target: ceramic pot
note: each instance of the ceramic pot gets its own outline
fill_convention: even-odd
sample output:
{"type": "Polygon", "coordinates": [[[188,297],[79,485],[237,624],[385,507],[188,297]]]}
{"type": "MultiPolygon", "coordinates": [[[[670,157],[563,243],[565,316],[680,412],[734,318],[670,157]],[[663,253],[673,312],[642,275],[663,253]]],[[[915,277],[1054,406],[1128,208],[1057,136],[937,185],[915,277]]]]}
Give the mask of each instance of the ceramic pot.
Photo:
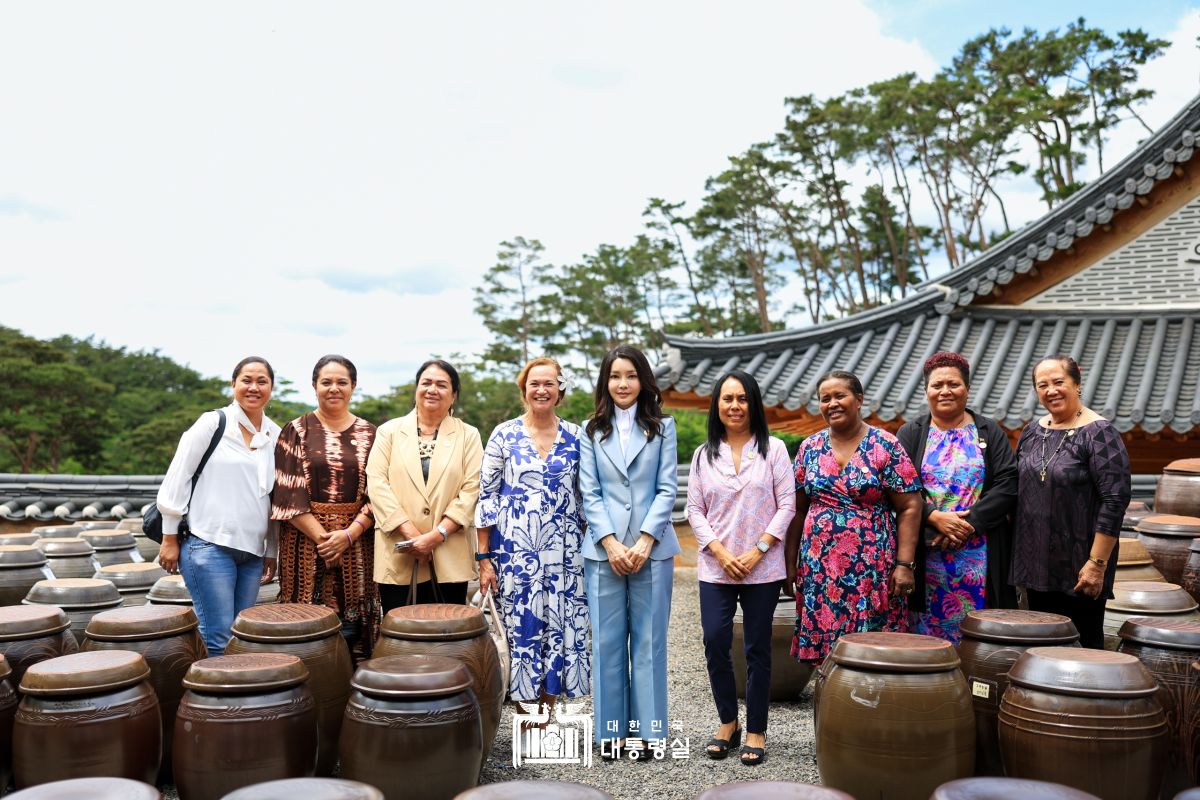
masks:
{"type": "Polygon", "coordinates": [[[1191,620],[1200,620],[1199,604],[1177,584],[1158,582],[1123,582],[1114,585],[1114,598],[1107,602],[1103,625],[1105,649],[1116,651],[1120,641],[1119,630],[1126,620],[1133,617],[1154,617],[1166,619],[1191,620]]]}
{"type": "MultiPolygon", "coordinates": [[[[797,661],[790,656],[790,649],[795,626],[796,601],[794,596],[782,594],[778,599],[772,622],[770,700],[774,702],[797,702],[812,676],[814,667],[806,662],[797,661]]],[[[742,611],[740,607],[734,614],[732,648],[731,652],[737,697],[745,698],[747,671],[742,611]]]]}
{"type": "Polygon", "coordinates": [[[1134,656],[1102,650],[1051,647],[1030,649],[1020,657],[1009,672],[1010,685],[1003,696],[999,718],[1001,751],[1007,776],[1059,783],[1088,792],[1106,800],[1153,800],[1157,797],[1167,754],[1167,721],[1158,697],[1155,678],[1134,656]]]}
{"type": "Polygon", "coordinates": [[[306,685],[308,670],[297,656],[276,653],[213,656],[193,663],[182,682],[185,690],[176,715],[173,769],[181,800],[218,800],[236,789],[253,784],[282,779],[312,776],[316,761],[318,731],[316,705],[306,685]]]}
{"type": "Polygon", "coordinates": [[[82,531],[113,530],[117,529],[120,524],[118,520],[92,520],[78,523],[82,531]]]}
{"type": "Polygon", "coordinates": [[[505,678],[498,650],[489,633],[488,625],[481,610],[468,606],[449,604],[421,604],[393,609],[385,616],[381,626],[381,634],[372,652],[375,657],[398,655],[426,655],[447,656],[459,659],[471,673],[474,692],[479,702],[483,731],[483,752],[480,768],[490,753],[498,729],[505,692],[505,678]]]}
{"type": "MultiPolygon", "coordinates": [[[[1122,523],[1120,536],[1123,538],[1136,538],[1136,528],[1142,519],[1155,513],[1144,502],[1136,501],[1131,501],[1126,510],[1122,523]]],[[[1122,548],[1126,542],[1121,542],[1122,548]]]]}
{"type": "Polygon", "coordinates": [[[86,778],[57,781],[29,788],[9,796],[11,800],[162,800],[162,795],[155,787],[141,782],[122,778],[86,778]]]}
{"type": "Polygon", "coordinates": [[[708,789],[696,796],[696,800],[773,800],[777,797],[781,800],[854,800],[850,795],[835,789],[807,784],[777,781],[748,781],[725,784],[708,789]]]}
{"type": "Polygon", "coordinates": [[[94,556],[94,548],[81,538],[68,538],[52,537],[40,539],[35,545],[46,555],[49,567],[56,578],[64,579],[73,578],[91,578],[99,567],[94,556]]]}
{"type": "Polygon", "coordinates": [[[354,689],[347,707],[340,754],[343,776],[380,788],[387,797],[409,797],[420,800],[450,797],[477,784],[477,771],[469,766],[481,762],[482,732],[478,702],[471,688],[473,679],[464,665],[456,659],[437,656],[393,656],[369,659],[360,665],[351,681],[354,689]],[[415,785],[410,776],[419,770],[422,779],[415,785]]]}
{"type": "Polygon", "coordinates": [[[1192,785],[1188,775],[1193,746],[1187,728],[1198,687],[1194,683],[1191,664],[1200,657],[1200,621],[1165,620],[1147,617],[1135,617],[1126,621],[1119,632],[1121,642],[1117,651],[1132,655],[1140,660],[1155,677],[1159,685],[1158,697],[1166,716],[1170,744],[1161,795],[1166,800],[1192,785]]]}
{"type": "Polygon", "coordinates": [[[16,533],[0,534],[0,546],[17,545],[23,545],[28,546],[33,545],[42,538],[36,534],[31,533],[16,533]]]}
{"type": "Polygon", "coordinates": [[[816,729],[816,760],[822,783],[860,798],[886,797],[890,800],[925,800],[942,783],[971,775],[974,769],[975,723],[970,693],[952,643],[934,637],[899,633],[854,633],[843,636],[830,653],[834,666],[825,677],[816,729]]]}
{"type": "Polygon", "coordinates": [[[232,628],[232,637],[226,649],[227,654],[258,653],[285,653],[301,658],[309,673],[308,686],[317,704],[317,717],[320,734],[316,774],[325,777],[332,773],[337,760],[339,736],[346,704],[350,691],[350,680],[353,670],[349,650],[344,638],[340,635],[341,623],[335,612],[326,607],[307,604],[272,604],[249,608],[239,614],[232,628]]]}
{"type": "Polygon", "coordinates": [[[142,517],[127,517],[119,521],[115,529],[131,532],[136,536],[142,532],[144,521],[142,517]]]}
{"type": "Polygon", "coordinates": [[[11,682],[12,670],[4,657],[0,655],[0,791],[10,784],[12,777],[12,740],[15,715],[19,700],[11,682]]]}
{"type": "Polygon", "coordinates": [[[1188,560],[1185,564],[1180,585],[1196,600],[1200,603],[1200,539],[1194,539],[1189,548],[1189,555],[1188,560]]]}
{"type": "Polygon", "coordinates": [[[1200,518],[1200,459],[1191,458],[1171,462],[1165,467],[1157,485],[1155,494],[1154,509],[1157,514],[1176,514],[1200,518]]]}
{"type": "Polygon", "coordinates": [[[143,562],[122,562],[108,565],[103,567],[95,573],[94,578],[112,582],[117,589],[124,606],[140,606],[146,604],[148,593],[157,581],[168,576],[167,572],[155,563],[143,562]]]}
{"type": "Polygon", "coordinates": [[[193,603],[190,593],[185,584],[181,575],[168,575],[165,577],[159,578],[147,594],[147,603],[153,605],[185,605],[191,607],[193,603]]]}
{"type": "Polygon", "coordinates": [[[1200,536],[1200,518],[1174,515],[1157,514],[1143,518],[1138,527],[1138,539],[1145,547],[1156,567],[1167,582],[1179,584],[1182,578],[1184,567],[1188,559],[1190,545],[1195,538],[1200,536]]]}
{"type": "Polygon", "coordinates": [[[1120,582],[1144,580],[1166,582],[1161,573],[1154,565],[1149,553],[1141,542],[1135,538],[1123,538],[1119,544],[1115,577],[1115,581],[1120,582]]]}
{"type": "Polygon", "coordinates": [[[374,787],[354,781],[329,778],[294,778],[262,783],[236,790],[225,796],[222,800],[286,800],[291,798],[307,800],[385,800],[384,794],[374,787]]]}
{"type": "Polygon", "coordinates": [[[82,525],[75,524],[68,524],[66,525],[61,525],[41,526],[33,528],[30,532],[36,535],[40,538],[75,538],[83,529],[82,525]]]}
{"type": "Polygon", "coordinates": [[[1056,614],[1020,610],[993,609],[969,612],[961,623],[962,640],[956,648],[961,662],[961,667],[971,692],[976,724],[976,775],[1004,775],[999,747],[997,719],[1002,696],[1008,685],[1008,672],[1019,656],[1032,647],[1043,646],[1078,646],[1079,634],[1069,618],[1056,614]]]}
{"type": "Polygon", "coordinates": [[[935,791],[929,800],[1013,800],[1018,797],[1022,800],[1100,800],[1095,795],[1065,786],[1042,781],[997,777],[978,777],[953,781],[941,786],[935,791]]]}
{"type": "Polygon", "coordinates": [[[118,589],[109,581],[89,578],[41,580],[33,586],[23,602],[28,605],[34,604],[56,606],[66,612],[71,624],[71,630],[80,641],[92,617],[96,614],[123,605],[118,589]]]}
{"type": "Polygon", "coordinates": [[[149,683],[150,669],[141,654],[125,651],[76,653],[40,662],[27,669],[20,686],[23,697],[17,711],[14,729],[14,770],[18,789],[68,778],[97,777],[121,777],[153,784],[161,756],[161,717],[156,697],[149,683]]]}
{"type": "Polygon", "coordinates": [[[83,531],[78,535],[94,547],[96,560],[102,567],[117,564],[141,563],[145,560],[137,549],[136,542],[131,532],[115,529],[87,530],[83,531]]]}
{"type": "Polygon", "coordinates": [[[1200,661],[1192,662],[1190,675],[1191,687],[1185,704],[1184,731],[1185,747],[1188,753],[1186,764],[1190,781],[1193,786],[1200,784],[1200,661]]]}
{"type": "Polygon", "coordinates": [[[65,611],[58,607],[38,605],[0,607],[0,652],[5,658],[12,671],[12,685],[18,688],[27,668],[44,660],[78,652],[78,642],[70,630],[70,620],[65,611]]]}
{"type": "Polygon", "coordinates": [[[191,607],[169,606],[139,606],[119,608],[97,614],[88,625],[81,648],[85,652],[105,650],[126,650],[140,653],[145,658],[150,669],[150,681],[158,698],[163,728],[163,752],[159,772],[159,782],[172,783],[171,764],[176,712],[183,693],[182,681],[191,665],[206,656],[204,643],[199,634],[197,619],[191,607]]]}
{"type": "Polygon", "coordinates": [[[0,606],[9,606],[19,604],[38,581],[55,578],[47,565],[47,560],[42,552],[35,547],[27,545],[0,545],[0,606]]]}

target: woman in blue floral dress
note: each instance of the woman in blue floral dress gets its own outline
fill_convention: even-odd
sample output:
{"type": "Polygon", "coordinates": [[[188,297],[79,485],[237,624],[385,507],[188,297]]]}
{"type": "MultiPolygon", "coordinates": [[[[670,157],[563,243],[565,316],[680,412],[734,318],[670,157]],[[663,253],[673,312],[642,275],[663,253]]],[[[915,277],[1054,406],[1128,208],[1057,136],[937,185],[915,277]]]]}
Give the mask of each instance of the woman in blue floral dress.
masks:
{"type": "Polygon", "coordinates": [[[855,375],[837,370],[823,377],[818,384],[819,411],[829,427],[804,439],[796,458],[797,512],[787,543],[788,582],[796,587],[798,615],[791,653],[798,661],[822,661],[841,635],[857,631],[906,631],[906,599],[915,585],[913,569],[921,511],[918,476],[909,457],[892,434],[865,424],[860,415],[864,391],[855,375]]]}
{"type": "Polygon", "coordinates": [[[581,544],[584,526],[578,484],[580,427],[558,418],[554,410],[564,393],[560,384],[561,368],[553,359],[541,358],[526,364],[517,379],[527,413],[497,426],[489,438],[483,460],[476,520],[479,539],[480,582],[482,591],[494,589],[504,618],[511,652],[510,695],[513,700],[550,703],[557,695],[572,698],[591,693],[588,607],[584,590],[584,572],[581,544]]]}

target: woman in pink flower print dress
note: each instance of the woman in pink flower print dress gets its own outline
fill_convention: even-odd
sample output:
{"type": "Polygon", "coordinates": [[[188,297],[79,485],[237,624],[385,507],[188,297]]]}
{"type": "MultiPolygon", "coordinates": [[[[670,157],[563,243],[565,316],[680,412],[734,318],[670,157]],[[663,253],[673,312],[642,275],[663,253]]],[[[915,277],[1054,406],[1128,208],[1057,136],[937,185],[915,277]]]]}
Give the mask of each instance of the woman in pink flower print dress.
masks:
{"type": "Polygon", "coordinates": [[[796,591],[798,615],[791,653],[796,660],[818,662],[825,657],[841,635],[852,632],[906,629],[906,599],[915,586],[913,568],[921,513],[920,486],[916,470],[900,444],[890,433],[867,425],[860,416],[863,394],[861,383],[851,372],[835,371],[823,376],[818,385],[819,411],[829,427],[805,439],[796,457],[797,511],[787,542],[788,582],[796,591]]]}

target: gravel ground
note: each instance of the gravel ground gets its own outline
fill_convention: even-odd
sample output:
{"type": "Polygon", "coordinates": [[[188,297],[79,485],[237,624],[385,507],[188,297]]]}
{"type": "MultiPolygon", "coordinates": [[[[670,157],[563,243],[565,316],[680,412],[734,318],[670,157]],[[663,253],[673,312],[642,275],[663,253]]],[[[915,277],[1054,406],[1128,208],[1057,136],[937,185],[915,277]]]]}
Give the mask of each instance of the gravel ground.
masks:
{"type": "MultiPolygon", "coordinates": [[[[483,783],[513,780],[551,779],[577,782],[599,787],[619,800],[639,800],[646,797],[685,800],[714,785],[747,780],[770,780],[820,783],[815,764],[811,689],[806,690],[799,703],[771,703],[767,737],[768,761],[755,768],[743,766],[733,753],[723,762],[706,758],[703,746],[716,730],[718,722],[705,667],[699,615],[697,576],[695,568],[677,568],[675,574],[669,641],[668,679],[671,725],[682,723],[682,735],[689,740],[690,754],[686,759],[671,759],[669,751],[665,760],[640,763],[603,761],[595,749],[592,765],[512,765],[512,708],[506,708],[492,755],[483,773],[483,783]]],[[[745,723],[744,703],[739,718],[745,723]]]]}

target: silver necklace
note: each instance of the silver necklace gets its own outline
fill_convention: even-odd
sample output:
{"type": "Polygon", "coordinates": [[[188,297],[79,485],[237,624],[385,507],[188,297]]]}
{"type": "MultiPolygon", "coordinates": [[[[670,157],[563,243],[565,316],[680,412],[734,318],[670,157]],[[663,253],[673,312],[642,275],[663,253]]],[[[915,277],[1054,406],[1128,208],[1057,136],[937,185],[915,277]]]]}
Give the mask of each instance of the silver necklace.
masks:
{"type": "MultiPolygon", "coordinates": [[[[430,439],[418,438],[418,454],[420,459],[431,459],[435,450],[438,431],[439,430],[435,428],[430,439]]],[[[421,437],[422,433],[418,424],[418,436],[421,437]]]]}
{"type": "MultiPolygon", "coordinates": [[[[1045,482],[1048,469],[1062,448],[1068,438],[1073,437],[1076,429],[1072,427],[1066,430],[1055,448],[1047,460],[1046,453],[1047,444],[1051,429],[1047,428],[1041,435],[1040,479],[1043,484],[1045,482]]],[[[1078,420],[1082,414],[1082,408],[1076,414],[1073,422],[1078,420]]]]}

